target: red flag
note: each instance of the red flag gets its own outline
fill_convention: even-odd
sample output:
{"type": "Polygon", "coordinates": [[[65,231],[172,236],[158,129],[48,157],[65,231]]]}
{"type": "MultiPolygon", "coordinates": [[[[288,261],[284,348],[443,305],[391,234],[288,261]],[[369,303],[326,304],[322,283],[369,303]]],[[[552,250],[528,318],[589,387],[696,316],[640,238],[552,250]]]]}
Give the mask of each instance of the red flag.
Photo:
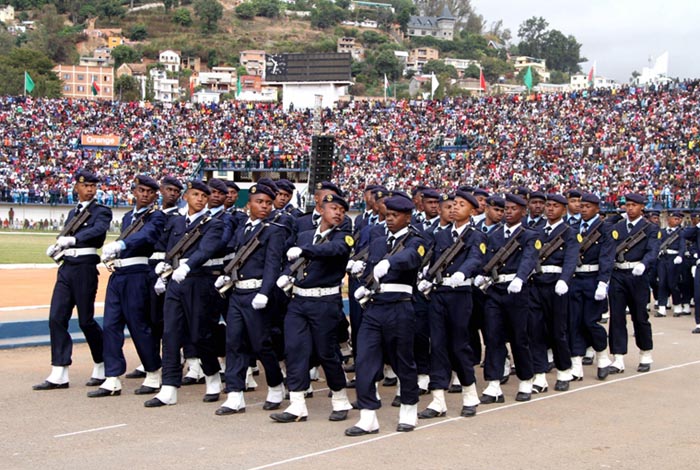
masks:
{"type": "Polygon", "coordinates": [[[487,88],[487,87],[483,72],[483,69],[480,69],[480,88],[485,92],[487,88]]]}
{"type": "Polygon", "coordinates": [[[96,96],[100,92],[100,88],[96,80],[94,80],[92,84],[92,94],[96,96]]]}
{"type": "Polygon", "coordinates": [[[195,88],[194,85],[194,80],[193,82],[191,79],[189,88],[190,90],[190,95],[193,95],[194,93],[195,88]]]}
{"type": "Polygon", "coordinates": [[[589,86],[593,86],[594,84],[595,62],[594,64],[589,71],[587,79],[589,86]]]}

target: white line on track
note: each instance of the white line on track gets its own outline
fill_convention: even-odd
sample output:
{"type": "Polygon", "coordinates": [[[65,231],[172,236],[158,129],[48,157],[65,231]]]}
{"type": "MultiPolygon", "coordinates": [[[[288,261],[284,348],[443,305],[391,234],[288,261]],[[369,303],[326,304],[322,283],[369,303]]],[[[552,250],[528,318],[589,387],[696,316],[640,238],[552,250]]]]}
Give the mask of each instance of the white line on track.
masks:
{"type": "MultiPolygon", "coordinates": [[[[20,306],[4,307],[0,307],[0,312],[22,311],[27,310],[32,310],[49,309],[51,305],[38,305],[20,306]]],[[[95,307],[104,307],[104,302],[95,302],[95,307]]]]}
{"type": "MultiPolygon", "coordinates": [[[[685,367],[700,364],[700,360],[670,366],[645,373],[626,376],[611,380],[604,381],[563,392],[539,397],[527,402],[518,402],[494,408],[479,412],[477,416],[480,415],[497,412],[520,406],[524,406],[544,400],[559,398],[574,393],[590,390],[599,387],[606,386],[625,381],[640,378],[651,375],[685,367]]],[[[385,439],[402,435],[406,433],[395,432],[341,446],[330,448],[255,467],[250,468],[247,470],[261,470],[311,458],[379,441],[385,439]]],[[[442,425],[456,421],[466,419],[462,417],[451,418],[416,427],[415,431],[419,431],[442,425]]]]}
{"type": "Polygon", "coordinates": [[[56,435],[55,434],[54,438],[59,438],[71,436],[81,434],[100,431],[113,429],[126,426],[128,424],[124,423],[115,425],[96,428],[69,433],[56,435]]]}

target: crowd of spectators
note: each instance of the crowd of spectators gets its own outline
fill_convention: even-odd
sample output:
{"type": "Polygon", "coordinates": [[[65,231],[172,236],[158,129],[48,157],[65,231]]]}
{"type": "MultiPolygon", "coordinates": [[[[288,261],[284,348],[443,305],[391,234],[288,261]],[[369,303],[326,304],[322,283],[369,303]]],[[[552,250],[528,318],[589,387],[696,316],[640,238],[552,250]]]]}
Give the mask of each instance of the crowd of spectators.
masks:
{"type": "MultiPolygon", "coordinates": [[[[594,192],[613,206],[624,193],[634,190],[646,193],[651,207],[696,207],[700,202],[700,81],[689,81],[661,87],[635,88],[535,95],[528,97],[509,95],[454,98],[439,101],[351,102],[321,111],[323,133],[335,136],[336,156],[334,179],[347,193],[352,206],[360,206],[362,188],[369,183],[381,182],[391,188],[407,189],[423,183],[447,192],[463,183],[497,192],[518,184],[548,192],[576,188],[594,192]]],[[[188,180],[203,167],[306,170],[315,120],[312,111],[285,111],[280,105],[228,102],[217,105],[159,105],[62,99],[50,100],[19,97],[0,97],[0,200],[14,203],[69,204],[73,202],[71,175],[84,166],[96,172],[102,180],[98,193],[99,202],[114,206],[131,204],[130,191],[134,174],[147,173],[158,179],[167,174],[188,180]],[[122,140],[118,149],[89,149],[79,145],[81,134],[117,134],[122,140]]]]}

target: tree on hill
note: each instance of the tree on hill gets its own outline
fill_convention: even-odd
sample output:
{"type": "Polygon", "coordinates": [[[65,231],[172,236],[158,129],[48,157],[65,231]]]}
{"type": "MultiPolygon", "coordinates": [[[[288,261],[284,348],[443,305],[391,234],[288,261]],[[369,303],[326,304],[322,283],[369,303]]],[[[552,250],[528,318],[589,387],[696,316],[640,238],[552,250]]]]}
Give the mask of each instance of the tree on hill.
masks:
{"type": "Polygon", "coordinates": [[[439,60],[430,60],[422,66],[422,73],[427,74],[433,73],[437,76],[442,75],[447,76],[454,79],[458,78],[459,74],[453,65],[446,65],[443,61],[439,60]]]}
{"type": "Polygon", "coordinates": [[[345,20],[347,15],[346,11],[338,7],[329,1],[327,0],[321,0],[316,4],[316,8],[311,11],[311,25],[317,28],[323,29],[331,27],[345,20]]]}
{"type": "Polygon", "coordinates": [[[545,59],[549,69],[570,73],[576,73],[580,71],[579,63],[586,60],[580,56],[581,45],[573,35],[566,36],[558,30],[547,30],[549,23],[542,17],[532,17],[523,22],[517,32],[521,40],[517,48],[519,54],[532,57],[545,59]]]}
{"type": "Polygon", "coordinates": [[[211,33],[216,32],[218,21],[222,18],[223,12],[223,6],[216,0],[196,0],[194,7],[195,13],[202,22],[202,31],[206,33],[211,33]]]}
{"type": "Polygon", "coordinates": [[[4,55],[0,55],[0,95],[18,96],[23,94],[25,82],[24,73],[28,73],[34,83],[35,89],[29,94],[34,97],[49,97],[56,98],[61,96],[62,83],[52,69],[54,65],[50,58],[38,51],[25,48],[17,48],[4,55]]]}
{"type": "Polygon", "coordinates": [[[257,10],[254,4],[250,2],[244,2],[240,4],[235,8],[235,13],[238,18],[246,20],[251,20],[256,16],[257,10]]]}
{"type": "Polygon", "coordinates": [[[180,8],[175,10],[173,14],[173,23],[186,27],[192,26],[193,21],[189,10],[184,8],[180,8]]]}
{"type": "Polygon", "coordinates": [[[111,54],[114,61],[114,67],[115,69],[124,63],[132,63],[136,62],[141,59],[141,53],[131,47],[124,45],[119,45],[112,49],[111,54]]]}
{"type": "Polygon", "coordinates": [[[139,101],[141,98],[141,90],[140,83],[135,78],[128,75],[121,75],[114,81],[114,88],[116,99],[126,102],[130,102],[139,101]]]}

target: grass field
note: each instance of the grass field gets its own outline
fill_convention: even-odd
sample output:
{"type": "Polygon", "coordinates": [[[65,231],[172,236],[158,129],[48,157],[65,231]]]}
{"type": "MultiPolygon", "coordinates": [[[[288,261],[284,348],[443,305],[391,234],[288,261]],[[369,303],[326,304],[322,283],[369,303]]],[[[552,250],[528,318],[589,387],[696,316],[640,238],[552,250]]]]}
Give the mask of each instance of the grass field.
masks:
{"type": "MultiPolygon", "coordinates": [[[[50,263],[53,261],[46,254],[46,250],[49,245],[55,241],[56,233],[18,232],[0,232],[0,264],[13,264],[28,263],[35,264],[50,263]]],[[[116,234],[108,234],[108,240],[112,240],[116,238],[116,234]]]]}

